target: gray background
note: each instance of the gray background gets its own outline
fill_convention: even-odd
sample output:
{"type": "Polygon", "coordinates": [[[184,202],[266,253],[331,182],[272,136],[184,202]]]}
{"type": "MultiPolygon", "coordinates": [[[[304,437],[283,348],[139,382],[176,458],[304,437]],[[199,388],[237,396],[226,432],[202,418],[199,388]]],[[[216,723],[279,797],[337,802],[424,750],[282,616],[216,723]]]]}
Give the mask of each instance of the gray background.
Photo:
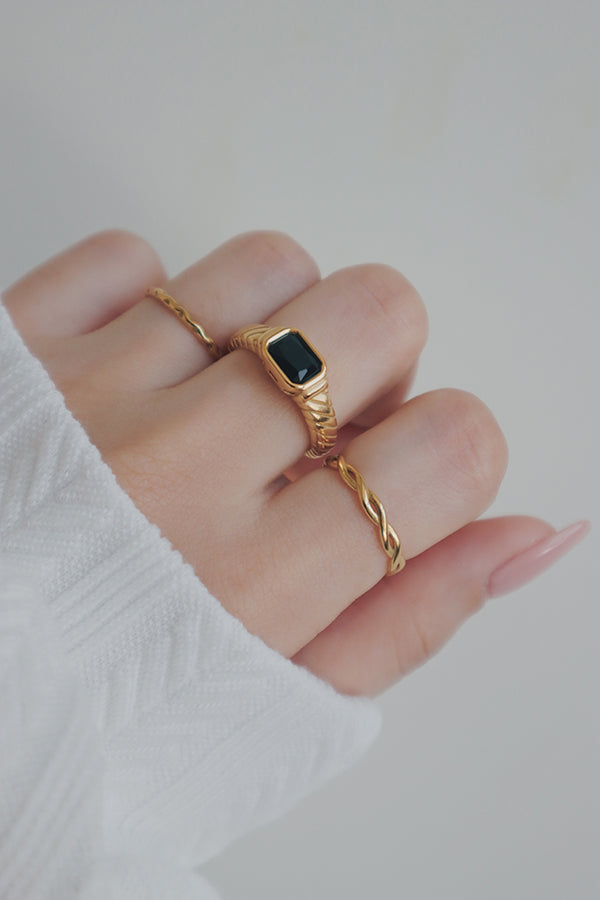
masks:
{"type": "MultiPolygon", "coordinates": [[[[357,3],[321,0],[292,4],[270,2],[46,2],[3,3],[0,30],[0,280],[3,287],[34,264],[90,232],[115,225],[138,231],[155,245],[173,274],[237,231],[257,227],[286,229],[311,251],[325,272],[356,261],[381,260],[401,268],[423,294],[431,314],[431,334],[415,390],[453,385],[478,393],[495,412],[511,446],[511,465],[493,511],[538,513],[560,527],[582,516],[598,520],[598,303],[599,16],[597,2],[501,0],[357,3]]],[[[583,544],[538,582],[488,605],[435,660],[382,697],[386,727],[378,744],[357,768],[308,800],[289,817],[245,839],[207,867],[226,898],[450,898],[458,900],[599,897],[598,535],[583,544]]]]}

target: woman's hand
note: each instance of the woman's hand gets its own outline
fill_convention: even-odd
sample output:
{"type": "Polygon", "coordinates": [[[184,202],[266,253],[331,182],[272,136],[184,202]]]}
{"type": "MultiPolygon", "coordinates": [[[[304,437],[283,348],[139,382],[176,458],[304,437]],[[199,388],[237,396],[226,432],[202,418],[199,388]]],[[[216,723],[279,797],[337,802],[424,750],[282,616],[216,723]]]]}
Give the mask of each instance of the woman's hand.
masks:
{"type": "Polygon", "coordinates": [[[493,500],[504,473],[508,453],[502,433],[488,408],[472,394],[445,388],[404,401],[427,334],[427,316],[421,299],[404,277],[386,265],[363,265],[341,270],[321,280],[315,263],[296,242],[279,233],[259,232],[235,237],[170,281],[154,251],[140,238],[119,230],[93,235],[28,274],[4,293],[4,302],[32,352],[39,357],[122,486],[143,513],[162,530],[224,606],[269,645],[349,693],[376,693],[428,658],[485,599],[532,577],[585,534],[585,523],[557,534],[549,524],[524,516],[474,522],[493,500]],[[309,435],[296,405],[276,388],[254,355],[239,349],[214,363],[202,345],[156,299],[142,298],[148,285],[162,286],[192,313],[221,346],[241,326],[259,322],[299,328],[327,361],[330,390],[341,430],[338,446],[383,502],[409,562],[401,574],[384,579],[387,561],[376,532],[338,473],[303,458],[309,435]]]}

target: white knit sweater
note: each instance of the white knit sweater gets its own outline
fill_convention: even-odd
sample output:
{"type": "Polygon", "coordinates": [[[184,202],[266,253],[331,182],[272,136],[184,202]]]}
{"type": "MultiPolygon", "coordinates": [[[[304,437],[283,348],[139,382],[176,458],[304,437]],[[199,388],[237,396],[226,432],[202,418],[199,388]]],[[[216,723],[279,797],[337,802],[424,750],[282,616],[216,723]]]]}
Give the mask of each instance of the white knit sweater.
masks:
{"type": "Polygon", "coordinates": [[[138,900],[208,900],[217,894],[196,870],[206,860],[245,832],[282,814],[300,798],[355,761],[379,731],[379,712],[370,701],[342,697],[326,684],[269,649],[223,609],[180,556],[134,506],[70,412],[40,363],[28,352],[0,302],[0,899],[5,900],[138,900]]]}

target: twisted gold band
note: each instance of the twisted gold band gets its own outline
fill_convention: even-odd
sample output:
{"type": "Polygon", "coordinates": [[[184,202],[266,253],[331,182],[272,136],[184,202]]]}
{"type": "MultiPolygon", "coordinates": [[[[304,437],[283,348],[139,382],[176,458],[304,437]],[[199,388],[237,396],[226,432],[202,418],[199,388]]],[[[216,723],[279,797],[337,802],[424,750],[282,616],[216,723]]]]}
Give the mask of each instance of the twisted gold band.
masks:
{"type": "Polygon", "coordinates": [[[145,291],[145,296],[154,298],[159,300],[180,319],[183,324],[199,341],[212,356],[216,359],[220,358],[222,354],[221,350],[213,339],[209,337],[207,333],[199,323],[192,319],[187,309],[177,302],[174,298],[161,288],[155,287],[150,287],[145,291]]]}
{"type": "Polygon", "coordinates": [[[322,457],[334,447],[337,437],[337,425],[335,413],[329,395],[326,364],[314,348],[300,332],[293,328],[273,327],[257,324],[248,326],[236,332],[228,342],[227,350],[246,349],[258,356],[267,372],[282,392],[291,397],[301,410],[310,435],[310,446],[305,455],[311,458],[322,457]]]}
{"type": "Polygon", "coordinates": [[[390,559],[387,575],[391,575],[401,571],[406,563],[401,551],[401,542],[396,532],[388,522],[386,512],[379,498],[371,491],[367,487],[363,478],[357,470],[347,462],[342,455],[327,457],[324,461],[324,465],[337,470],[344,481],[353,491],[357,492],[362,506],[368,517],[379,529],[381,543],[385,552],[390,559]]]}

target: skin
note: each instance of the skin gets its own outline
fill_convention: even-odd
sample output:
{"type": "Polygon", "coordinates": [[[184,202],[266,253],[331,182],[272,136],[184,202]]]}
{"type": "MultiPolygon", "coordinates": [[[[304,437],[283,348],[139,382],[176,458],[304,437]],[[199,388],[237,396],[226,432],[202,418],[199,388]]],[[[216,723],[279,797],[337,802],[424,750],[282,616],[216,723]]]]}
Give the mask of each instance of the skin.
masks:
{"type": "Polygon", "coordinates": [[[427,314],[413,286],[394,268],[373,264],[353,266],[321,279],[315,262],[293,239],[274,231],[238,235],[170,280],[154,250],[139,236],[115,230],[92,235],[26,275],[5,291],[3,300],[29,348],[38,356],[126,492],[181,553],[224,606],[269,645],[349,694],[376,694],[428,659],[485,600],[488,577],[505,561],[555,533],[551,525],[523,515],[476,521],[494,499],[507,465],[507,444],[490,410],[473,394],[446,388],[405,400],[427,335],[427,314]],[[309,437],[297,407],[270,382],[256,356],[240,349],[216,362],[172,314],[156,300],[142,297],[149,285],[159,285],[175,296],[222,346],[236,329],[254,322],[294,326],[304,332],[327,361],[331,394],[341,428],[339,446],[380,498],[401,540],[408,565],[401,574],[385,579],[387,561],[376,532],[339,474],[303,457],[309,437]]]}

